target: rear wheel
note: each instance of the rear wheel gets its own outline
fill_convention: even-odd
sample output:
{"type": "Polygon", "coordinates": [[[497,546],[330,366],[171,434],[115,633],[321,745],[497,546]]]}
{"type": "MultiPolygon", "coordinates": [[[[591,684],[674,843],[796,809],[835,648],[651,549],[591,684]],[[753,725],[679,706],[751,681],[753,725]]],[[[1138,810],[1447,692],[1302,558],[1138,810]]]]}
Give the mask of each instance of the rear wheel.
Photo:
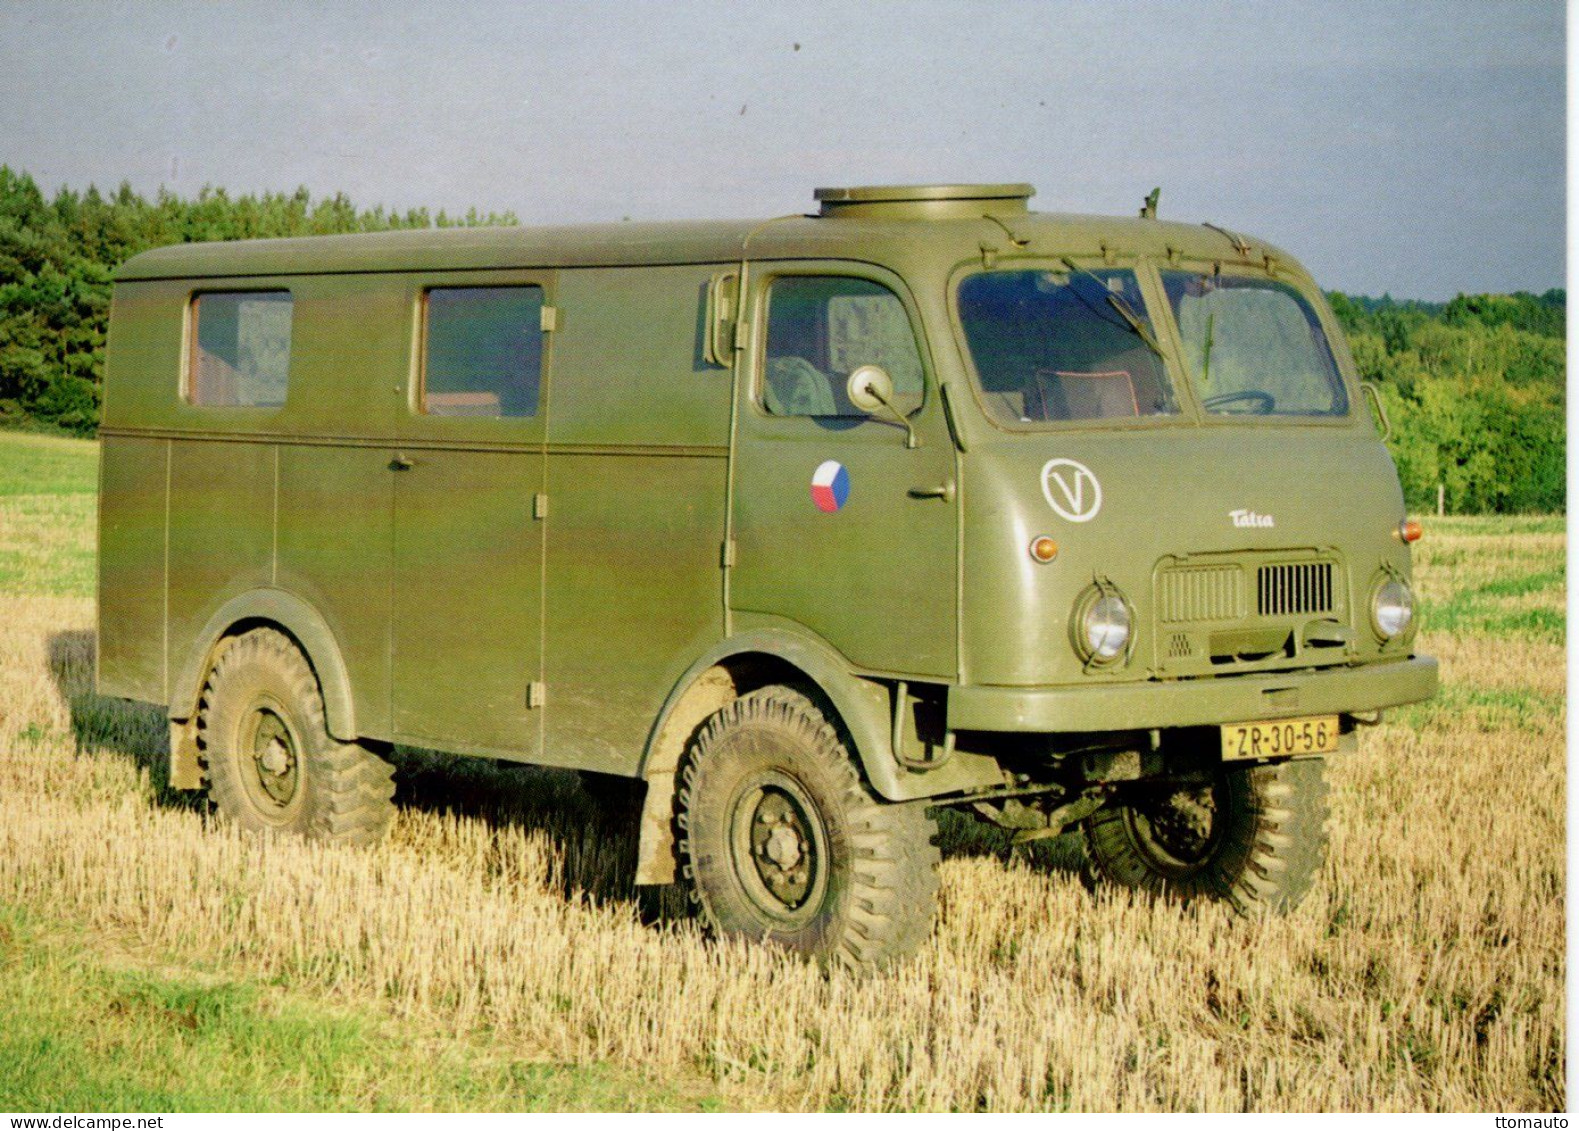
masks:
{"type": "Polygon", "coordinates": [[[936,904],[938,851],[933,843],[936,827],[923,805],[882,803],[868,792],[834,723],[805,693],[776,685],[741,697],[717,712],[700,730],[688,754],[678,801],[683,867],[709,924],[720,934],[769,941],[831,964],[855,968],[880,966],[916,950],[930,934],[936,904]]]}
{"type": "Polygon", "coordinates": [[[393,815],[393,767],[360,745],[337,741],[327,731],[322,697],[314,671],[295,644],[277,630],[255,629],[225,642],[203,689],[198,718],[200,747],[207,765],[210,796],[222,816],[253,831],[278,831],[344,843],[369,843],[383,836],[393,815]]]}
{"type": "Polygon", "coordinates": [[[1325,859],[1327,807],[1323,759],[1304,759],[1287,762],[1223,767],[1209,785],[1182,789],[1137,784],[1116,803],[1103,808],[1084,822],[1088,877],[1189,900],[1204,897],[1229,901],[1241,913],[1290,911],[1309,891],[1325,859]]]}

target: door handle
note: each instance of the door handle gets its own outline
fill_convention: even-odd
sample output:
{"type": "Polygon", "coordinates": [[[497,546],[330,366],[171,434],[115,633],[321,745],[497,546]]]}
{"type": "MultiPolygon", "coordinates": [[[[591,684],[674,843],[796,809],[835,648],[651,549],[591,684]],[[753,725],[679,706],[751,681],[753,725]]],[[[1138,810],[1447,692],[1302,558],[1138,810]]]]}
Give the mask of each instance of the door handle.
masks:
{"type": "Polygon", "coordinates": [[[389,465],[389,469],[393,471],[404,471],[412,469],[415,462],[403,453],[397,453],[392,459],[389,465]]]}
{"type": "Polygon", "coordinates": [[[928,498],[939,498],[946,502],[952,502],[955,496],[955,486],[954,481],[950,479],[937,486],[931,487],[911,487],[907,493],[911,498],[921,499],[928,498]]]}

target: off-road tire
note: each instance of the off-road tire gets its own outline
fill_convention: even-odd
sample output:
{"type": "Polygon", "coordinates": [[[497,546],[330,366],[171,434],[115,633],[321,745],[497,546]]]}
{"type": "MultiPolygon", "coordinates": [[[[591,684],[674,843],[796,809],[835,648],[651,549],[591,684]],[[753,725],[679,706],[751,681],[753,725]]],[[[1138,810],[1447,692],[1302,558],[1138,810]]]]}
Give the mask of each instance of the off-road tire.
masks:
{"type": "Polygon", "coordinates": [[[1084,821],[1087,882],[1108,882],[1187,900],[1202,898],[1225,900],[1242,914],[1283,913],[1295,907],[1308,892],[1326,859],[1328,810],[1324,760],[1316,758],[1222,768],[1211,793],[1215,807],[1208,844],[1198,856],[1172,856],[1155,841],[1147,813],[1155,812],[1159,799],[1107,806],[1084,821]]]}
{"type": "MultiPolygon", "coordinates": [[[[890,804],[877,799],[866,789],[841,729],[808,695],[786,686],[770,686],[736,699],[707,720],[689,746],[677,798],[682,871],[709,927],[719,935],[770,942],[833,966],[860,969],[880,967],[917,950],[931,934],[938,891],[936,826],[923,803],[890,804]],[[799,837],[806,869],[801,903],[792,907],[769,890],[769,882],[786,883],[775,862],[756,859],[768,856],[768,844],[751,845],[751,837],[765,819],[800,831],[781,834],[785,843],[799,837]]],[[[781,843],[775,860],[795,859],[794,850],[781,843]]]]}
{"type": "Polygon", "coordinates": [[[383,837],[394,813],[392,766],[359,744],[338,741],[328,734],[320,686],[310,664],[292,641],[274,629],[258,628],[223,643],[203,689],[198,712],[198,744],[205,763],[210,796],[219,814],[243,829],[288,833],[345,844],[369,844],[383,837]]]}

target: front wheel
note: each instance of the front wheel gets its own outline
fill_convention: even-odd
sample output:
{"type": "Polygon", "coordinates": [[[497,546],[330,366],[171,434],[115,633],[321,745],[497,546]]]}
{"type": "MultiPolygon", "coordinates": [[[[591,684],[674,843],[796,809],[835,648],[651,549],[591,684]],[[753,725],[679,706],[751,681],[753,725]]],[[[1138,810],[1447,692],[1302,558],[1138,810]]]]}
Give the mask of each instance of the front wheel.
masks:
{"type": "Polygon", "coordinates": [[[877,967],[916,950],[930,934],[938,890],[936,826],[922,804],[887,804],[869,794],[834,723],[805,693],[775,685],[743,696],[714,714],[694,740],[684,770],[679,805],[683,867],[710,926],[720,934],[770,942],[828,963],[852,968],[877,967]]]}
{"type": "Polygon", "coordinates": [[[1295,907],[1310,890],[1326,855],[1327,789],[1323,759],[1303,759],[1278,763],[1223,766],[1209,785],[1185,788],[1136,784],[1130,792],[1084,821],[1088,877],[1185,899],[1208,898],[1226,900],[1242,913],[1282,913],[1295,907]]]}

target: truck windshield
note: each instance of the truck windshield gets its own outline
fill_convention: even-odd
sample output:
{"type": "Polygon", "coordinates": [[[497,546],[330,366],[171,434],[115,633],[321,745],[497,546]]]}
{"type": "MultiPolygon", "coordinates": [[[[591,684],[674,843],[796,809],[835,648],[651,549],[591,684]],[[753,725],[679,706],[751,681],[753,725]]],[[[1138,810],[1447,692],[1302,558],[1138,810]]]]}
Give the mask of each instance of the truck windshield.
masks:
{"type": "Polygon", "coordinates": [[[1165,270],[1161,276],[1182,340],[1185,365],[1207,413],[1300,416],[1342,416],[1348,413],[1348,399],[1326,337],[1309,302],[1290,285],[1266,278],[1203,275],[1165,270]]]}
{"type": "Polygon", "coordinates": [[[1126,269],[1088,271],[1078,270],[997,270],[970,275],[958,285],[959,315],[984,401],[990,413],[1003,423],[1025,425],[1043,422],[1164,416],[1179,411],[1162,361],[1147,340],[1156,340],[1134,272],[1126,269]]]}

